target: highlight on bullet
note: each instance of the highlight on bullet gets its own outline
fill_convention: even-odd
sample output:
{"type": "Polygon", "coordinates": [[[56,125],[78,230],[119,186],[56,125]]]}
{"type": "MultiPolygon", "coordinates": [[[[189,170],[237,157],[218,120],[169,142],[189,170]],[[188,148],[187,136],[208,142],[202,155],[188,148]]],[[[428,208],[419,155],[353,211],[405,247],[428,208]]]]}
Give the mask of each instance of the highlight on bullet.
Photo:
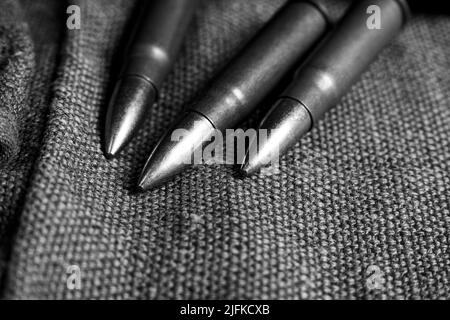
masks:
{"type": "Polygon", "coordinates": [[[294,100],[286,98],[282,98],[274,105],[265,117],[260,123],[259,130],[265,130],[269,133],[267,139],[263,139],[255,140],[250,143],[240,171],[247,176],[253,175],[263,168],[267,167],[279,162],[280,156],[290,147],[290,141],[289,137],[302,135],[306,133],[311,129],[312,123],[311,117],[307,109],[302,107],[300,103],[294,100]]]}
{"type": "MultiPolygon", "coordinates": [[[[205,165],[242,165],[244,158],[249,159],[248,163],[253,167],[267,166],[271,169],[264,172],[268,175],[274,173],[274,168],[278,167],[279,159],[276,148],[270,148],[270,154],[257,153],[257,144],[266,145],[269,136],[272,140],[268,143],[277,143],[277,133],[269,133],[264,129],[257,130],[253,129],[228,129],[224,132],[214,128],[206,118],[196,112],[192,112],[179,122],[176,129],[162,138],[151,155],[138,182],[139,190],[148,190],[160,186],[174,175],[181,172],[190,166],[205,165]],[[249,142],[251,147],[246,149],[249,142]]],[[[253,169],[248,166],[249,171],[253,169]]]]}
{"type": "Polygon", "coordinates": [[[262,167],[260,159],[269,157],[273,148],[277,147],[281,154],[285,152],[308,132],[313,124],[320,120],[331,108],[335,106],[382,50],[399,32],[409,17],[407,3],[403,0],[366,0],[356,2],[334,31],[306,63],[300,67],[295,77],[262,121],[260,127],[277,133],[272,135],[266,142],[259,145],[258,153],[254,160],[247,158],[242,170],[247,176],[256,172],[262,167]],[[367,27],[367,8],[373,5],[379,6],[383,22],[383,29],[372,29],[367,27]]]}
{"type": "Polygon", "coordinates": [[[172,176],[181,172],[190,166],[192,157],[196,150],[202,147],[203,143],[211,137],[215,129],[212,125],[206,118],[199,114],[194,112],[190,112],[186,114],[174,128],[182,129],[186,134],[183,136],[175,137],[172,130],[167,133],[163,137],[152,152],[145,165],[138,182],[139,189],[144,190],[149,190],[159,186],[170,179],[172,176]]]}
{"type": "MultiPolygon", "coordinates": [[[[210,123],[211,127],[223,131],[230,128],[234,128],[257,108],[267,96],[271,92],[281,83],[284,77],[298,65],[326,34],[335,19],[330,18],[335,10],[320,9],[310,1],[288,1],[256,35],[226,66],[209,85],[203,93],[189,105],[189,111],[201,116],[210,123]]],[[[139,183],[144,188],[150,188],[157,185],[162,181],[168,180],[187,166],[176,165],[177,154],[170,148],[175,148],[181,155],[186,156],[188,149],[165,138],[155,149],[149,159],[139,183]],[[165,160],[169,161],[167,165],[162,164],[165,160]]],[[[210,138],[206,136],[200,137],[194,131],[203,131],[192,127],[192,134],[188,135],[197,142],[210,138]]],[[[347,6],[343,6],[335,16],[338,20],[346,11],[347,6]]],[[[166,137],[171,134],[167,132],[166,137]]]]}
{"type": "Polygon", "coordinates": [[[113,158],[129,143],[143,123],[148,109],[154,102],[156,98],[156,91],[150,82],[138,76],[127,76],[120,80],[116,86],[109,106],[107,112],[104,134],[104,148],[105,156],[109,159],[113,158]]]}
{"type": "Polygon", "coordinates": [[[120,74],[108,107],[104,135],[104,151],[107,158],[115,157],[132,139],[137,133],[143,123],[147,110],[151,108],[157,98],[159,92],[176,59],[199,1],[195,0],[158,0],[156,1],[142,1],[140,8],[140,16],[137,21],[131,42],[127,48],[120,74]]]}

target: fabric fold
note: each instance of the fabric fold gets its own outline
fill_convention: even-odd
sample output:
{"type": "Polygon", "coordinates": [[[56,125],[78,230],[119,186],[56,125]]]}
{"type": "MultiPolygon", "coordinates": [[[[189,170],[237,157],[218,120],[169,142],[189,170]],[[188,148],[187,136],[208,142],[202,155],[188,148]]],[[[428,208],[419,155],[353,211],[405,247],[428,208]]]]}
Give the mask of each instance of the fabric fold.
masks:
{"type": "Polygon", "coordinates": [[[61,0],[1,0],[0,5],[0,278],[2,280],[8,266],[13,239],[27,194],[28,184],[33,173],[33,167],[40,152],[42,139],[45,131],[49,104],[52,94],[52,84],[58,59],[59,38],[65,24],[64,13],[61,0]]]}
{"type": "Polygon", "coordinates": [[[34,57],[33,44],[26,24],[22,21],[23,18],[17,1],[6,0],[1,2],[0,7],[0,166],[5,163],[13,159],[17,154],[20,147],[20,123],[24,112],[26,111],[29,100],[29,91],[30,83],[35,64],[34,57]]]}

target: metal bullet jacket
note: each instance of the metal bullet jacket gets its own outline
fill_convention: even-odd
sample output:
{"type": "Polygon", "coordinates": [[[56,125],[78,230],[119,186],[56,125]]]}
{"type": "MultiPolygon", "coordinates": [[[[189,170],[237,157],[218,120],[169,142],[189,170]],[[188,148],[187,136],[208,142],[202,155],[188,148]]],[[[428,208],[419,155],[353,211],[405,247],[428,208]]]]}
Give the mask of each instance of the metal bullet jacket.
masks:
{"type": "Polygon", "coordinates": [[[245,163],[242,168],[243,174],[252,174],[262,167],[272,162],[271,155],[277,155],[283,153],[303,136],[330,109],[334,107],[386,45],[397,35],[409,17],[409,11],[406,2],[401,0],[366,0],[357,2],[354,7],[350,10],[339,25],[325,41],[298,70],[294,79],[265,117],[259,128],[276,132],[266,142],[258,144],[258,155],[251,157],[247,155],[245,163]],[[368,8],[374,5],[380,9],[381,25],[379,29],[368,27],[368,8]]]}
{"type": "Polygon", "coordinates": [[[133,138],[141,126],[146,116],[148,110],[158,98],[160,89],[175,60],[182,43],[197,4],[199,0],[154,0],[145,2],[142,8],[141,16],[130,45],[125,56],[124,64],[110,101],[106,116],[104,140],[106,157],[114,157],[133,138]]]}
{"type": "Polygon", "coordinates": [[[222,130],[233,128],[246,118],[280,82],[287,73],[295,68],[306,55],[325,35],[332,22],[328,17],[326,12],[310,1],[290,1],[281,9],[225,68],[212,82],[210,86],[195,100],[190,104],[184,117],[168,131],[155,148],[145,166],[138,184],[143,189],[150,189],[157,186],[189,167],[183,160],[191,156],[193,148],[201,147],[202,143],[210,138],[209,134],[215,129],[222,130]],[[184,128],[190,131],[186,138],[179,141],[172,141],[171,136],[172,130],[184,128]],[[195,126],[184,127],[184,125],[194,123],[194,118],[202,130],[198,130],[195,126]],[[169,150],[178,150],[175,153],[169,150]]]}

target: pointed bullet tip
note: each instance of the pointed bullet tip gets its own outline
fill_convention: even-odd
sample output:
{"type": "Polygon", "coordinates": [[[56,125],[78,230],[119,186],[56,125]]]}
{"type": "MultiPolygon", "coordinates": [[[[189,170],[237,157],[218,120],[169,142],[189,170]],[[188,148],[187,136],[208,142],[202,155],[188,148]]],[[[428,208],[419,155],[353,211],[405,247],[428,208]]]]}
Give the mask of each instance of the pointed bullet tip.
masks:
{"type": "Polygon", "coordinates": [[[145,191],[144,187],[142,186],[144,185],[138,184],[136,187],[136,192],[141,193],[145,191]]]}
{"type": "Polygon", "coordinates": [[[254,146],[253,141],[248,148],[245,156],[242,162],[242,164],[239,170],[242,176],[244,177],[248,177],[254,174],[257,170],[258,168],[254,164],[249,157],[249,150],[252,148],[253,144],[254,146]]]}
{"type": "Polygon", "coordinates": [[[111,130],[106,130],[105,134],[104,143],[104,153],[105,157],[109,160],[111,160],[117,157],[124,146],[123,140],[122,142],[117,136],[113,136],[110,131],[111,130]]]}
{"type": "Polygon", "coordinates": [[[138,180],[137,183],[136,188],[138,192],[144,192],[146,190],[145,183],[145,175],[141,175],[138,180]]]}
{"type": "Polygon", "coordinates": [[[245,177],[248,177],[254,174],[257,170],[257,169],[253,167],[248,163],[244,163],[241,167],[240,169],[240,173],[245,177]]]}
{"type": "Polygon", "coordinates": [[[105,157],[109,160],[112,160],[117,157],[119,150],[118,148],[114,148],[114,143],[108,142],[107,144],[106,142],[104,149],[104,153],[105,157]]]}
{"type": "Polygon", "coordinates": [[[243,177],[247,177],[249,176],[249,172],[247,168],[245,167],[241,167],[239,171],[240,173],[243,177]]]}
{"type": "Polygon", "coordinates": [[[136,187],[139,192],[143,192],[148,191],[162,185],[162,182],[154,181],[152,181],[147,178],[140,178],[136,187]]]}
{"type": "Polygon", "coordinates": [[[116,85],[108,106],[104,130],[104,147],[106,158],[115,158],[120,152],[136,135],[144,120],[147,112],[148,106],[152,105],[156,99],[157,92],[152,85],[148,81],[136,76],[126,76],[119,81],[116,85]]]}
{"type": "Polygon", "coordinates": [[[109,160],[113,160],[115,157],[116,156],[110,153],[106,152],[104,154],[106,159],[109,160]]]}
{"type": "Polygon", "coordinates": [[[148,168],[144,168],[144,170],[142,174],[138,180],[136,188],[141,192],[143,192],[151,190],[156,188],[164,184],[165,180],[161,179],[159,179],[153,175],[154,174],[149,173],[148,168]]]}

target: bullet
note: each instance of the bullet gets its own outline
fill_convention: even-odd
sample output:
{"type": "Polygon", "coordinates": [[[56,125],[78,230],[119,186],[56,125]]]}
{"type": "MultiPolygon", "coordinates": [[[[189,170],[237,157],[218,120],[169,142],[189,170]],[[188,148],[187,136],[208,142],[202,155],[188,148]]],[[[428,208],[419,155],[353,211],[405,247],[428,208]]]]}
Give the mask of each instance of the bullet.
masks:
{"type": "Polygon", "coordinates": [[[278,161],[274,158],[282,154],[312,128],[315,123],[320,120],[327,111],[338,103],[343,96],[380,52],[399,32],[409,16],[409,9],[405,0],[365,0],[359,2],[352,7],[328,38],[297,72],[294,79],[285,91],[277,100],[261,122],[259,128],[268,130],[270,136],[263,141],[253,140],[250,145],[243,165],[241,169],[244,175],[251,175],[263,167],[278,161]],[[376,14],[379,8],[379,30],[370,18],[371,14],[376,14]],[[249,150],[258,150],[253,155],[249,150]]]}
{"type": "MultiPolygon", "coordinates": [[[[292,1],[287,3],[223,70],[215,79],[204,93],[199,96],[187,109],[179,122],[163,136],[151,154],[145,166],[138,183],[139,189],[146,190],[159,186],[175,175],[186,169],[190,165],[184,160],[191,159],[193,152],[204,145],[205,141],[209,140],[215,130],[223,130],[233,127],[245,118],[280,81],[306,54],[326,33],[338,14],[332,16],[321,3],[320,6],[312,1],[292,1]],[[172,134],[174,129],[184,129],[187,133],[180,139],[173,139],[172,134]]],[[[340,11],[338,19],[345,11],[346,7],[340,11]]]]}
{"type": "Polygon", "coordinates": [[[158,99],[160,89],[173,64],[182,44],[184,37],[199,0],[154,0],[150,1],[144,0],[142,4],[142,12],[131,43],[126,52],[124,64],[117,81],[107,111],[104,135],[104,147],[105,155],[109,158],[116,156],[133,137],[142,125],[148,110],[158,99]]]}

